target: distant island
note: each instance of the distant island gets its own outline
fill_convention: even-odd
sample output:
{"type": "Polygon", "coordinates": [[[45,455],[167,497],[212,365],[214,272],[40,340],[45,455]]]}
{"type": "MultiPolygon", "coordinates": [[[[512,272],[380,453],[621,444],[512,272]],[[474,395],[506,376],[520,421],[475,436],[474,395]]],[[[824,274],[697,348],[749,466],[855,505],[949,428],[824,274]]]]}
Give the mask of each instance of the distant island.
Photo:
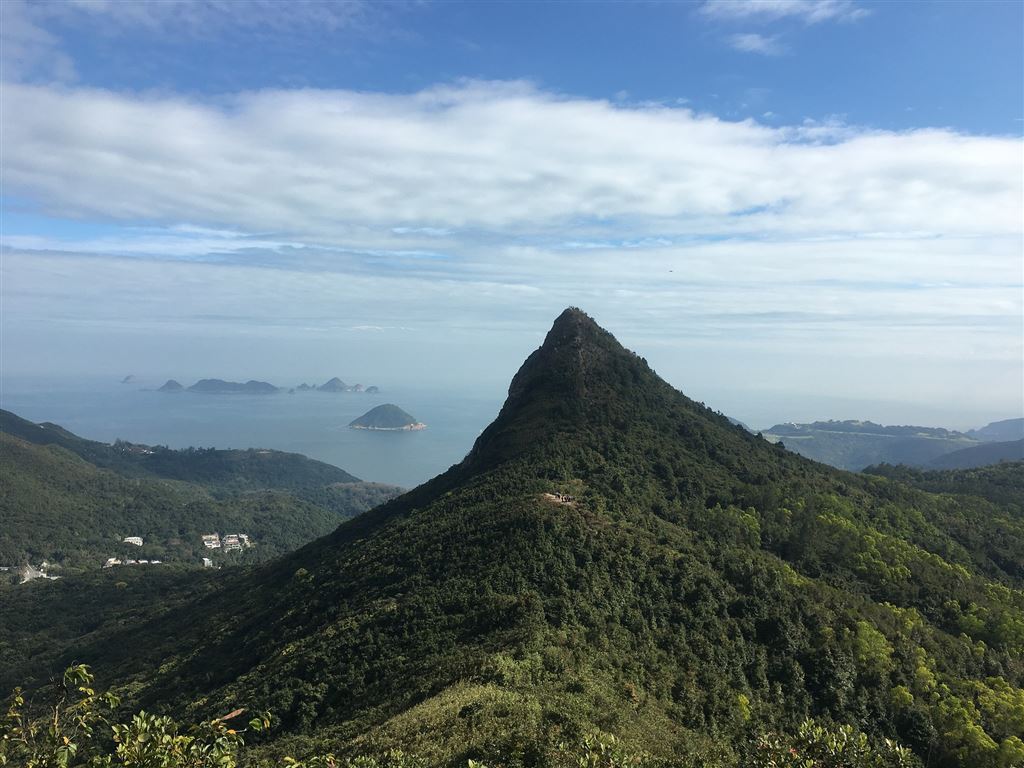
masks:
{"type": "MultiPolygon", "coordinates": [[[[370,386],[364,388],[362,384],[347,384],[338,377],[333,377],[322,385],[315,388],[319,391],[330,392],[363,392],[371,394],[375,394],[379,392],[378,386],[370,386]]],[[[313,389],[307,385],[301,385],[298,389],[313,389]]]]}
{"type": "Polygon", "coordinates": [[[216,379],[203,379],[189,387],[187,391],[205,394],[270,394],[279,392],[279,388],[266,382],[253,380],[243,383],[233,382],[216,379]]]}
{"type": "Polygon", "coordinates": [[[303,383],[295,387],[278,387],[264,381],[251,380],[244,383],[213,379],[203,379],[186,388],[176,380],[170,379],[156,391],[173,392],[186,391],[204,394],[271,394],[285,391],[289,394],[312,391],[331,392],[352,392],[372,394],[378,394],[381,390],[376,386],[365,387],[361,384],[347,384],[337,376],[319,386],[303,383]]]}
{"type": "Polygon", "coordinates": [[[333,392],[360,392],[364,390],[362,384],[347,385],[344,381],[337,377],[333,377],[322,385],[318,387],[318,391],[333,392]]]}
{"type": "Polygon", "coordinates": [[[349,424],[349,428],[356,429],[386,431],[413,431],[425,429],[426,425],[420,422],[413,416],[397,406],[392,404],[383,404],[372,409],[349,424]]]}

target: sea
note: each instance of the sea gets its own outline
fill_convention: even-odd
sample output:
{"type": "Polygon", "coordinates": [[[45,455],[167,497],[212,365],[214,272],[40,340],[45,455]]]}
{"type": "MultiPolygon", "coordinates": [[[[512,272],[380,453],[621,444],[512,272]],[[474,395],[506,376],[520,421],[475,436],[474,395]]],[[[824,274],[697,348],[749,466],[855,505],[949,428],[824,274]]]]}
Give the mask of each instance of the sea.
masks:
{"type": "Polygon", "coordinates": [[[0,407],[33,422],[53,422],[84,438],[106,442],[118,439],[167,447],[265,448],[298,453],[339,467],[364,480],[413,488],[462,460],[482,430],[496,417],[506,394],[502,391],[458,391],[412,388],[387,389],[377,394],[312,392],[280,393],[270,395],[165,393],[133,383],[89,381],[72,385],[59,382],[5,379],[0,390],[0,407]],[[347,424],[373,407],[385,403],[396,404],[428,426],[422,431],[392,432],[349,429],[347,424]]]}

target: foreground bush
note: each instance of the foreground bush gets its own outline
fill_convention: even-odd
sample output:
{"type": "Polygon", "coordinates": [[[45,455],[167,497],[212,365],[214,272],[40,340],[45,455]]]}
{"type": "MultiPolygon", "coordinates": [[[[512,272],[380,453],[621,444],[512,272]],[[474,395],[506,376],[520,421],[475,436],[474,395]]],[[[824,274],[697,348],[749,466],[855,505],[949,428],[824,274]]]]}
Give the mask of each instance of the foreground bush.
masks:
{"type": "MultiPolygon", "coordinates": [[[[184,727],[169,717],[140,711],[124,723],[112,722],[120,700],[110,692],[98,693],[92,686],[94,678],[85,664],[69,667],[54,688],[54,696],[42,707],[30,708],[22,691],[17,688],[10,698],[0,730],[0,765],[21,768],[230,768],[259,764],[259,760],[245,754],[245,733],[264,731],[270,727],[269,713],[250,719],[245,729],[236,724],[245,711],[240,709],[206,722],[184,727]]],[[[794,735],[764,734],[751,746],[752,756],[740,766],[707,766],[703,768],[916,768],[919,764],[909,751],[887,740],[874,746],[865,735],[848,726],[825,726],[806,720],[794,735]]],[[[539,764],[553,768],[676,768],[672,763],[626,748],[613,736],[593,735],[576,744],[558,746],[539,764]]],[[[301,759],[283,757],[277,768],[428,768],[428,762],[394,748],[379,755],[340,759],[329,753],[301,759]]],[[[466,768],[497,768],[470,759],[466,768]]]]}

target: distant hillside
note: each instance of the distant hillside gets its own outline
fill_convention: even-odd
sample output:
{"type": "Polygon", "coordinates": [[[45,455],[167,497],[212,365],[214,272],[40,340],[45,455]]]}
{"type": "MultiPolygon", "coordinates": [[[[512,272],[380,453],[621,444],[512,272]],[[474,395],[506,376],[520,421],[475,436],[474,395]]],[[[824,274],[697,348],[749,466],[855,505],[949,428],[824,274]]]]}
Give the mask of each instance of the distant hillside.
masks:
{"type": "Polygon", "coordinates": [[[251,380],[245,383],[233,382],[216,379],[203,379],[188,387],[188,391],[205,394],[272,394],[278,392],[279,388],[266,382],[251,380]]]}
{"type": "Polygon", "coordinates": [[[351,428],[357,429],[398,431],[419,429],[425,426],[410,414],[393,404],[384,404],[375,407],[350,423],[351,428]]]}
{"type": "Polygon", "coordinates": [[[947,429],[916,426],[885,426],[868,421],[851,421],[816,422],[808,424],[778,424],[763,433],[765,438],[773,442],[783,442],[785,447],[808,458],[843,469],[858,471],[869,465],[885,463],[924,466],[937,457],[962,448],[978,445],[978,441],[962,433],[947,429]]]}
{"type": "Polygon", "coordinates": [[[889,478],[932,493],[956,494],[976,496],[1011,510],[1018,516],[1024,516],[1024,461],[1004,462],[975,468],[938,470],[923,470],[901,466],[883,465],[866,468],[866,473],[889,478]]]}
{"type": "Polygon", "coordinates": [[[229,491],[273,489],[294,491],[339,483],[361,483],[360,479],[337,467],[298,454],[262,449],[229,450],[208,448],[191,448],[179,450],[120,441],[110,444],[84,439],[52,423],[36,424],[0,409],[0,431],[40,445],[58,445],[99,467],[115,470],[129,476],[147,476],[192,482],[229,491]]]}
{"type": "Polygon", "coordinates": [[[851,420],[840,421],[831,420],[802,424],[788,423],[775,425],[768,432],[785,436],[798,436],[815,431],[845,434],[877,435],[892,437],[906,437],[940,439],[959,439],[964,437],[963,433],[941,428],[905,425],[886,426],[869,421],[851,420]]]}
{"type": "Polygon", "coordinates": [[[977,430],[971,430],[967,432],[968,436],[981,441],[990,442],[1006,442],[1024,439],[1024,418],[1014,418],[991,423],[977,430]]]}
{"type": "Polygon", "coordinates": [[[1008,461],[1012,462],[1024,460],[1024,439],[1006,442],[990,442],[944,454],[932,460],[928,463],[929,468],[940,469],[965,469],[985,466],[1008,461]]]}
{"type": "Polygon", "coordinates": [[[173,379],[168,379],[157,391],[166,392],[176,392],[183,391],[184,387],[177,381],[173,379]]]}
{"type": "Polygon", "coordinates": [[[173,450],[121,442],[110,445],[82,439],[55,425],[37,425],[0,410],[0,497],[4,514],[0,535],[0,566],[47,560],[72,571],[99,567],[108,557],[123,556],[197,565],[207,553],[199,536],[206,533],[248,533],[256,545],[244,554],[253,561],[281,554],[331,530],[341,521],[395,496],[399,488],[363,482],[341,469],[298,455],[265,450],[225,451],[210,449],[173,450]],[[141,536],[145,546],[135,549],[121,542],[126,536],[141,536]]]}

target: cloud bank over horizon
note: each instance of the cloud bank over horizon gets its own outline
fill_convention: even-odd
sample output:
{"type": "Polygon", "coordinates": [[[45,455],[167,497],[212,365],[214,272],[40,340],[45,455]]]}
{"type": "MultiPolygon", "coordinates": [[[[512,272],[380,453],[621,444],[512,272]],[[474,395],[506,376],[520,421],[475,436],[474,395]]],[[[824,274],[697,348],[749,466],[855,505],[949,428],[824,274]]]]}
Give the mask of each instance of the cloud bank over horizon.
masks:
{"type": "Polygon", "coordinates": [[[47,347],[80,367],[157,366],[171,355],[250,372],[253,356],[300,364],[290,349],[358,348],[390,375],[402,375],[394,358],[430,365],[422,350],[431,343],[449,367],[437,376],[471,376],[482,360],[496,380],[508,376],[560,308],[577,303],[649,358],[675,384],[708,393],[722,388],[822,393],[868,401],[877,398],[1015,413],[1022,405],[1022,141],[1016,137],[971,135],[940,127],[888,132],[831,120],[783,126],[720,117],[675,104],[621,103],[550,92],[528,82],[465,80],[401,94],[315,89],[249,91],[212,98],[160,92],[116,92],[97,88],[4,83],[3,123],[8,224],[2,236],[6,372],[42,373],[38,349],[47,347]]]}

